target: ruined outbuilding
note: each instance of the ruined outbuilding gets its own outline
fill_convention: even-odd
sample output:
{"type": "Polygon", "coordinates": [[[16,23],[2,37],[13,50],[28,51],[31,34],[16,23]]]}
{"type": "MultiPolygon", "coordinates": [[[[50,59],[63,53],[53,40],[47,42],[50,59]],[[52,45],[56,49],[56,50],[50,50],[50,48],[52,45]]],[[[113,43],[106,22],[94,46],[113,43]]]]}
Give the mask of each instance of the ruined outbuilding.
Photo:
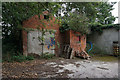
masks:
{"type": "Polygon", "coordinates": [[[40,20],[39,17],[36,15],[23,22],[23,28],[27,29],[27,31],[25,30],[24,29],[22,33],[23,37],[23,54],[27,56],[30,53],[41,54],[41,53],[43,47],[43,53],[51,53],[56,55],[57,56],[61,55],[65,47],[65,45],[69,45],[72,50],[72,55],[74,56],[77,54],[75,53],[80,53],[85,51],[86,45],[86,35],[82,35],[78,32],[76,32],[72,30],[65,31],[64,33],[61,33],[59,29],[60,27],[60,26],[57,19],[56,18],[52,16],[53,17],[49,17],[48,12],[46,11],[44,11],[43,14],[40,15],[40,20]],[[44,44],[41,43],[38,39],[38,38],[42,36],[42,32],[38,30],[38,25],[40,29],[47,29],[48,32],[45,32],[45,37],[44,35],[45,41],[44,39],[44,44]],[[49,33],[52,31],[54,31],[54,33],[49,33]],[[48,20],[45,20],[46,19],[48,20]]]}

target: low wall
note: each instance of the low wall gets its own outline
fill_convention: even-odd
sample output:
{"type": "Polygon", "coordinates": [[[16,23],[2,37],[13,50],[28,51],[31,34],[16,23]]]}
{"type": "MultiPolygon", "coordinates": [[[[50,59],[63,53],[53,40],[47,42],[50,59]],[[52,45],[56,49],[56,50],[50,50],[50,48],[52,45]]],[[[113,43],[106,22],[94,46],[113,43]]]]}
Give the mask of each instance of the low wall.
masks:
{"type": "MultiPolygon", "coordinates": [[[[118,30],[114,29],[114,28],[110,28],[110,29],[104,29],[102,34],[94,33],[94,34],[90,35],[88,37],[87,41],[89,41],[93,43],[93,45],[97,46],[99,48],[107,52],[108,54],[113,54],[113,46],[112,45],[113,45],[113,41],[118,41],[118,30]]],[[[93,47],[94,47],[94,46],[93,47]]]]}

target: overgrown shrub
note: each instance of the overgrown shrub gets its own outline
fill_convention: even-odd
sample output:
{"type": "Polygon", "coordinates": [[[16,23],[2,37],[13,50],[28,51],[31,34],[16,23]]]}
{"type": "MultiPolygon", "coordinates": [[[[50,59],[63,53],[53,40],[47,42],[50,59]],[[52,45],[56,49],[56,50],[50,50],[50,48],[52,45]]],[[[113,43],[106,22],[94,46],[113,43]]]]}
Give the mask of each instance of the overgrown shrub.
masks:
{"type": "Polygon", "coordinates": [[[16,50],[16,46],[15,45],[11,43],[6,43],[8,44],[3,44],[2,47],[2,53],[3,57],[5,55],[11,54],[9,55],[17,55],[15,53],[17,52],[14,52],[18,50],[16,50]]]}
{"type": "Polygon", "coordinates": [[[26,60],[26,57],[24,56],[18,55],[20,56],[13,56],[11,59],[13,60],[11,61],[22,62],[26,60]]]}
{"type": "Polygon", "coordinates": [[[26,60],[34,60],[34,57],[32,56],[28,56],[27,55],[26,60]]]}
{"type": "Polygon", "coordinates": [[[39,57],[45,59],[50,59],[54,58],[55,55],[51,53],[45,53],[39,57]]]}
{"type": "Polygon", "coordinates": [[[69,16],[63,18],[60,29],[61,32],[63,32],[70,29],[71,30],[73,30],[81,33],[82,34],[88,34],[90,32],[89,28],[90,30],[89,24],[89,20],[86,15],[81,14],[77,12],[73,12],[75,13],[70,13],[69,16]]]}
{"type": "Polygon", "coordinates": [[[33,58],[34,57],[30,58],[29,56],[26,57],[22,55],[22,54],[18,49],[19,46],[16,46],[14,43],[10,42],[7,43],[7,41],[3,40],[2,49],[2,63],[4,61],[11,62],[15,61],[18,62],[22,62],[28,60],[32,60],[33,58]]]}
{"type": "Polygon", "coordinates": [[[33,60],[35,58],[32,56],[24,56],[20,53],[16,53],[19,55],[12,55],[8,53],[4,55],[3,56],[3,61],[11,62],[15,62],[13,61],[18,62],[22,62],[28,60],[33,60]]]}

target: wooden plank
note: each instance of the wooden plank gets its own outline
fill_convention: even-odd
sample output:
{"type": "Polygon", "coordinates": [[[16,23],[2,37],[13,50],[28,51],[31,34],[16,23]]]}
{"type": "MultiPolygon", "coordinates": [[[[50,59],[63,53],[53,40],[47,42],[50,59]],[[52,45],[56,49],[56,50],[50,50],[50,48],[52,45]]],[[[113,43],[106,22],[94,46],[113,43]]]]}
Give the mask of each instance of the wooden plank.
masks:
{"type": "Polygon", "coordinates": [[[74,48],[72,48],[71,52],[70,59],[73,59],[75,57],[74,52],[74,48]]]}
{"type": "Polygon", "coordinates": [[[66,56],[68,60],[69,58],[70,46],[68,46],[67,50],[67,54],[66,52],[67,56],[66,56]]]}

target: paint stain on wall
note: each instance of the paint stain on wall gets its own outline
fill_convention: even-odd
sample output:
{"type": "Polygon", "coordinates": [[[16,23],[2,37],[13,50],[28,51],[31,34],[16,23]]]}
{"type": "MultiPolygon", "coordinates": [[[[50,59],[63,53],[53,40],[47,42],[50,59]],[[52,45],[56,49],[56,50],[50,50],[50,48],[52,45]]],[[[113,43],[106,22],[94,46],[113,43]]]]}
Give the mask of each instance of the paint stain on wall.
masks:
{"type": "Polygon", "coordinates": [[[50,41],[48,45],[47,46],[48,51],[49,49],[53,49],[55,45],[55,37],[50,37],[50,41]]]}

